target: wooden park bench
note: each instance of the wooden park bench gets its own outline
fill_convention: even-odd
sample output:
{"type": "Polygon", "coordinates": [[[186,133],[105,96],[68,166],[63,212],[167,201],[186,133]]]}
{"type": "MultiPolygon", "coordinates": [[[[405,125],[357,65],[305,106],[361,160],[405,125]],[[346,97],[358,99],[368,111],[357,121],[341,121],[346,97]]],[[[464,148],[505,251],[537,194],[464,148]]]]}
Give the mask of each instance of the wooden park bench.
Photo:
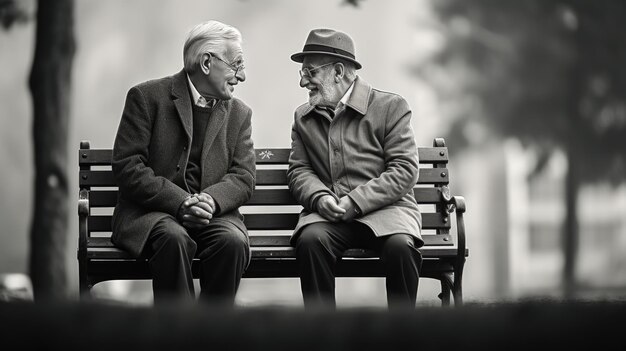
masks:
{"type": "MultiPolygon", "coordinates": [[[[134,259],[128,253],[113,246],[110,240],[112,211],[117,202],[117,189],[111,169],[112,149],[91,149],[89,141],[82,141],[78,152],[80,193],[78,203],[79,225],[78,260],[81,298],[89,297],[91,288],[99,282],[111,280],[138,280],[151,278],[146,259],[134,259]]],[[[440,280],[441,287],[440,297],[443,305],[449,305],[451,292],[456,305],[462,304],[462,278],[464,265],[467,254],[463,216],[465,209],[464,198],[450,195],[449,187],[448,151],[443,139],[436,138],[432,147],[419,147],[420,173],[414,193],[422,211],[424,246],[420,249],[424,258],[420,277],[440,280]],[[456,231],[452,233],[450,212],[456,212],[456,231]]],[[[257,185],[252,197],[241,210],[245,217],[245,223],[249,231],[252,254],[251,262],[243,278],[298,278],[294,249],[289,243],[289,237],[296,224],[301,207],[297,204],[287,188],[286,170],[290,149],[286,148],[256,149],[257,185]]],[[[352,249],[345,252],[336,269],[337,277],[384,277],[382,267],[376,254],[370,250],[352,249]]],[[[198,277],[199,261],[195,260],[192,266],[194,277],[198,277]]]]}

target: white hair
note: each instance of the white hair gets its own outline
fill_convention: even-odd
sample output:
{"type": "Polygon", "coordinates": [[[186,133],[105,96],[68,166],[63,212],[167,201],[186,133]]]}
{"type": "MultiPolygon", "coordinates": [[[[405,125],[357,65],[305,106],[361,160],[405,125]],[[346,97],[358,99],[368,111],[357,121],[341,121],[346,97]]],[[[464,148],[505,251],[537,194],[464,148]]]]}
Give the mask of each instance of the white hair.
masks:
{"type": "Polygon", "coordinates": [[[240,31],[233,27],[217,21],[211,20],[197,25],[189,31],[183,50],[184,67],[187,72],[191,72],[195,66],[201,61],[202,55],[208,52],[222,54],[225,49],[225,42],[232,41],[241,43],[242,39],[240,31]]]}

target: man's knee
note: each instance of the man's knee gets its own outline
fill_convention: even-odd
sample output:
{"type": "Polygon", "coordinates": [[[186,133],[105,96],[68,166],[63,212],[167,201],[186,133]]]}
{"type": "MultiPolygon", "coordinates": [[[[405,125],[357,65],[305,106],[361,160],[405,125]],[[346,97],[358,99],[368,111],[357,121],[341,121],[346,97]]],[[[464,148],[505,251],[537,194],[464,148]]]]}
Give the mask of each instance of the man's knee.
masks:
{"type": "Polygon", "coordinates": [[[185,228],[172,218],[167,217],[158,221],[152,231],[151,236],[153,239],[153,247],[156,251],[160,248],[179,249],[188,254],[192,258],[195,254],[197,246],[195,242],[188,234],[185,228]]]}
{"type": "Polygon", "coordinates": [[[232,252],[238,252],[247,251],[249,248],[249,240],[247,236],[242,231],[235,227],[230,230],[221,233],[220,240],[226,249],[232,252]]]}
{"type": "Polygon", "coordinates": [[[416,259],[417,263],[421,262],[421,254],[415,245],[413,236],[406,234],[395,234],[387,237],[383,247],[381,256],[386,260],[390,260],[406,258],[416,259]]]}
{"type": "Polygon", "coordinates": [[[202,251],[199,255],[200,259],[206,259],[211,257],[216,254],[223,255],[227,255],[235,257],[242,257],[243,260],[247,260],[249,257],[250,246],[248,236],[234,225],[230,224],[231,225],[226,225],[218,231],[216,231],[212,234],[213,238],[213,243],[202,251]]]}
{"type": "Polygon", "coordinates": [[[326,246],[329,236],[329,234],[325,227],[322,223],[313,223],[304,227],[301,231],[296,241],[296,251],[308,250],[326,246]]]}

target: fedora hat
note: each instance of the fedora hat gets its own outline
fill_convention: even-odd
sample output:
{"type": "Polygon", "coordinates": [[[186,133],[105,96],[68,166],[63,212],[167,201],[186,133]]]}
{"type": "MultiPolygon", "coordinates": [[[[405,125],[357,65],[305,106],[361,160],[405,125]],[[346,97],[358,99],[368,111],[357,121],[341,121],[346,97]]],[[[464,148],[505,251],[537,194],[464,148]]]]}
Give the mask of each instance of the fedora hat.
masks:
{"type": "Polygon", "coordinates": [[[331,29],[314,29],[310,31],[302,51],[292,55],[291,58],[294,62],[302,63],[306,55],[319,54],[328,55],[341,58],[355,63],[356,69],[360,69],[362,66],[355,58],[355,50],[353,41],[351,37],[343,32],[331,29]]]}

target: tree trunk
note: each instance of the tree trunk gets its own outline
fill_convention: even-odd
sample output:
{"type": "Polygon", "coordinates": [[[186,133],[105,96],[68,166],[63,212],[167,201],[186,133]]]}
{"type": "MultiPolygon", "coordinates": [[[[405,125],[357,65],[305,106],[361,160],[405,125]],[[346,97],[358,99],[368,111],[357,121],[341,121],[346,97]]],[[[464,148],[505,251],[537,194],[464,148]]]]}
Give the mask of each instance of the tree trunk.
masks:
{"type": "Polygon", "coordinates": [[[568,170],[566,175],[565,192],[565,216],[562,235],[564,252],[564,262],[563,279],[564,297],[569,299],[573,297],[576,291],[576,265],[578,253],[579,231],[577,212],[578,197],[578,193],[580,186],[579,174],[578,170],[576,146],[571,141],[567,146],[567,150],[568,170]]]}
{"type": "Polygon", "coordinates": [[[33,212],[30,237],[30,273],[36,300],[63,299],[69,295],[66,262],[69,196],[67,171],[68,165],[68,142],[71,72],[75,49],[74,26],[74,0],[38,0],[34,59],[29,80],[29,84],[33,100],[34,121],[33,126],[35,173],[35,186],[33,212]]]}

